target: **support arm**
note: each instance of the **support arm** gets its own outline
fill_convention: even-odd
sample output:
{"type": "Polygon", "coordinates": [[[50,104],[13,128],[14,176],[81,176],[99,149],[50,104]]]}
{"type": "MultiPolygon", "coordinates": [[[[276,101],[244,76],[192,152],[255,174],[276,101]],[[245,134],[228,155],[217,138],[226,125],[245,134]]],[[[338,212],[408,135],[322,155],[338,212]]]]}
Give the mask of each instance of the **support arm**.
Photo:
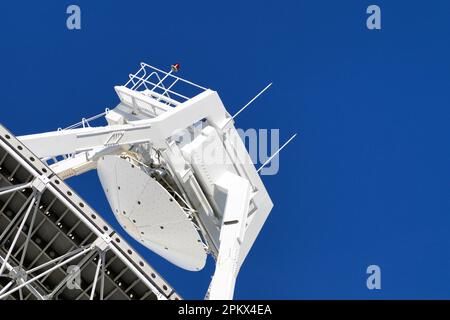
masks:
{"type": "Polygon", "coordinates": [[[225,207],[220,237],[220,243],[219,252],[216,264],[216,269],[210,285],[209,294],[209,299],[213,300],[232,299],[233,297],[235,284],[239,269],[238,261],[241,247],[245,234],[247,216],[251,194],[251,189],[248,180],[229,172],[225,172],[216,185],[216,190],[225,197],[225,207]]]}
{"type": "Polygon", "coordinates": [[[79,175],[86,172],[97,168],[97,159],[104,155],[119,154],[127,149],[127,146],[117,145],[119,146],[115,146],[103,147],[97,148],[91,151],[80,152],[73,157],[62,160],[55,163],[49,167],[58,175],[60,179],[66,179],[76,175],[79,175]]]}
{"type": "Polygon", "coordinates": [[[90,150],[96,147],[144,143],[151,141],[156,147],[161,148],[166,146],[166,140],[178,130],[186,128],[203,119],[208,119],[215,127],[220,127],[225,123],[227,113],[219,97],[215,91],[207,90],[198,95],[175,108],[169,110],[155,118],[132,121],[127,121],[127,124],[121,124],[110,125],[103,127],[90,127],[57,131],[44,133],[21,136],[17,138],[40,158],[50,157],[90,150]]]}

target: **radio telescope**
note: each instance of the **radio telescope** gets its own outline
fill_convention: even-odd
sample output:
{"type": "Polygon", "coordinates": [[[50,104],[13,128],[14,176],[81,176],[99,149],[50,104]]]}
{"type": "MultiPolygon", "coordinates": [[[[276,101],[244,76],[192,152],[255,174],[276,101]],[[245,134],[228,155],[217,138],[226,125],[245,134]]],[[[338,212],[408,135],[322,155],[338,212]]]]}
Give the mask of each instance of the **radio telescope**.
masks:
{"type": "Polygon", "coordinates": [[[180,299],[179,295],[84,201],[64,183],[66,179],[95,169],[113,213],[124,230],[141,244],[180,268],[195,271],[203,269],[208,254],[213,256],[217,265],[205,298],[212,299],[232,299],[238,272],[273,206],[272,202],[248,153],[234,126],[234,118],[229,115],[216,92],[174,75],[180,66],[175,64],[166,72],[142,62],[139,71],[129,75],[129,82],[114,88],[121,102],[115,108],[66,128],[55,131],[16,137],[0,126],[0,299],[180,299]],[[107,126],[92,126],[92,122],[104,116],[107,126]],[[76,265],[75,272],[68,265],[76,265]]]}

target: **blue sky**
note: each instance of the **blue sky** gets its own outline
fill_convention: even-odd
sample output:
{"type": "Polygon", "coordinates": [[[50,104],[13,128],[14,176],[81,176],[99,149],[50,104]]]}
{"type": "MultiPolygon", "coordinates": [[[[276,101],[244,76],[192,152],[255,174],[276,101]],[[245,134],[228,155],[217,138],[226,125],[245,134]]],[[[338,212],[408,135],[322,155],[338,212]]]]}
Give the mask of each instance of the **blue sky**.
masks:
{"type": "MultiPolygon", "coordinates": [[[[177,61],[182,65],[181,76],[218,91],[230,113],[234,113],[270,81],[274,83],[270,91],[238,117],[236,125],[241,128],[279,128],[281,140],[286,141],[295,131],[300,135],[281,154],[279,175],[262,177],[276,205],[241,271],[236,287],[236,298],[337,299],[450,298],[450,152],[448,145],[450,134],[450,3],[446,1],[246,1],[160,1],[31,1],[9,2],[2,5],[0,53],[0,122],[17,135],[48,131],[77,122],[81,117],[94,115],[118,103],[112,86],[123,84],[141,60],[162,68],[177,61]],[[366,267],[372,264],[380,265],[382,274],[382,290],[372,292],[366,288],[366,267]],[[66,7],[74,2],[82,9],[82,30],[66,30],[66,7]],[[382,30],[370,31],[366,28],[366,8],[372,4],[380,5],[382,14],[382,30]]],[[[143,255],[185,298],[203,298],[214,268],[210,261],[202,272],[192,273],[178,269],[141,247],[137,247],[143,255]]],[[[94,171],[68,182],[125,237],[113,218],[94,171]]]]}

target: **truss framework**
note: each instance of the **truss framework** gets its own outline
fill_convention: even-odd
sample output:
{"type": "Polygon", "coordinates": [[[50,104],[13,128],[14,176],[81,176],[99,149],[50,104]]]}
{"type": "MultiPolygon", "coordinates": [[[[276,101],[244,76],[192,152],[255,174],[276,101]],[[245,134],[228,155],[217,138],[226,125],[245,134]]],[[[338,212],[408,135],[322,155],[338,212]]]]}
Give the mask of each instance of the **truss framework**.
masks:
{"type": "Polygon", "coordinates": [[[180,299],[180,297],[168,283],[149,265],[138,254],[123,238],[119,235],[82,199],[50,170],[48,166],[32,153],[6,129],[0,125],[0,299],[47,300],[51,299],[70,300],[103,300],[126,299],[131,300],[180,299]]]}

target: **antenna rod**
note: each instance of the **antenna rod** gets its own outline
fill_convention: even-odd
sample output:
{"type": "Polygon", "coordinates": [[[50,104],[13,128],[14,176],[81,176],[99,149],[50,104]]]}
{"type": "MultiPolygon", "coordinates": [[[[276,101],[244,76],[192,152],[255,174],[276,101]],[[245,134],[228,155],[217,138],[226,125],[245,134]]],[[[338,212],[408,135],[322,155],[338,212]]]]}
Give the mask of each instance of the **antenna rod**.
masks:
{"type": "Polygon", "coordinates": [[[226,125],[232,120],[239,114],[244,110],[254,101],[263,93],[274,83],[270,83],[255,96],[244,106],[228,120],[225,125],[226,125]]]}
{"type": "Polygon", "coordinates": [[[292,140],[297,136],[297,133],[295,133],[288,141],[284,143],[282,147],[277,150],[274,154],[261,165],[257,171],[257,173],[259,173],[261,169],[267,165],[284,147],[292,140]]]}

